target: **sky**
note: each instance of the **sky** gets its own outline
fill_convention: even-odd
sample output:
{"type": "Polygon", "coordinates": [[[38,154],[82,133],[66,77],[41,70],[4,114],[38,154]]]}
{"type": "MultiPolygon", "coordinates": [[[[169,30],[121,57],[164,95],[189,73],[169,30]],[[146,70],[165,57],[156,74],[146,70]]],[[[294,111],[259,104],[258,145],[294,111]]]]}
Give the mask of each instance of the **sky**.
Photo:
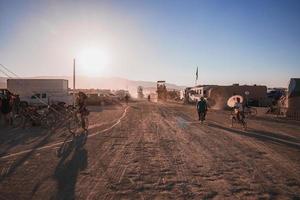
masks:
{"type": "Polygon", "coordinates": [[[121,77],[136,80],[152,81],[163,80],[180,85],[191,86],[195,84],[196,67],[199,68],[198,84],[213,84],[228,85],[233,83],[248,84],[260,84],[272,87],[287,87],[289,79],[293,77],[300,77],[300,1],[296,0],[186,0],[112,0],[108,1],[74,0],[0,0],[0,62],[12,71],[20,76],[72,76],[73,59],[75,58],[77,75],[113,77],[121,77]]]}

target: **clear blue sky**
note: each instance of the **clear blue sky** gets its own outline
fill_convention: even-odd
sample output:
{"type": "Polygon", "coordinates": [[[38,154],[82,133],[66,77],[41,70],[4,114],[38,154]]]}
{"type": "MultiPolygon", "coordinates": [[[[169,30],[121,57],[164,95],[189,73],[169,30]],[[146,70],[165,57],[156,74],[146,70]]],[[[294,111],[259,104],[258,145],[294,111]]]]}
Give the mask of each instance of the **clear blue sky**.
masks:
{"type": "Polygon", "coordinates": [[[196,66],[199,66],[199,83],[208,84],[262,84],[270,86],[287,86],[290,77],[300,77],[300,0],[229,0],[225,1],[208,0],[204,1],[150,0],[89,1],[31,0],[0,0],[0,62],[21,76],[56,75],[72,75],[72,57],[82,57],[82,52],[99,52],[91,55],[97,55],[100,60],[92,62],[79,62],[79,73],[96,76],[117,76],[137,80],[155,81],[161,79],[181,85],[194,85],[196,66]],[[95,65],[91,67],[86,64],[95,65]]]}

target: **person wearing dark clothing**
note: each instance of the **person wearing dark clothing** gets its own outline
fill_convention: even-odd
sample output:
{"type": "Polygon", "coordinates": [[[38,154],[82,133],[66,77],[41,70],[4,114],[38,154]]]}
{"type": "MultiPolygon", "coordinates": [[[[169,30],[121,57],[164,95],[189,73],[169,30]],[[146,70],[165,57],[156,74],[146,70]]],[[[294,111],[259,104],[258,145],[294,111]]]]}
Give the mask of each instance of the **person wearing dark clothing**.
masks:
{"type": "Polygon", "coordinates": [[[81,92],[79,92],[78,95],[76,102],[78,109],[78,111],[80,115],[82,126],[83,129],[87,130],[87,128],[88,124],[86,124],[85,117],[87,117],[89,114],[89,112],[87,108],[87,95],[85,93],[81,92]]]}
{"type": "Polygon", "coordinates": [[[2,117],[3,117],[2,114],[2,98],[0,96],[0,123],[1,125],[2,117]]]}
{"type": "Polygon", "coordinates": [[[13,108],[14,114],[19,114],[20,108],[20,99],[19,95],[15,95],[14,97],[13,104],[13,108]]]}
{"type": "Polygon", "coordinates": [[[126,105],[128,105],[129,99],[129,94],[126,93],[125,98],[126,105]]]}
{"type": "Polygon", "coordinates": [[[4,118],[6,124],[11,124],[12,122],[11,112],[12,110],[11,101],[11,97],[9,94],[7,95],[3,98],[2,97],[1,106],[1,113],[4,118]]]}
{"type": "Polygon", "coordinates": [[[197,108],[199,119],[199,121],[203,122],[205,120],[207,109],[207,103],[204,98],[205,97],[201,97],[200,102],[199,100],[197,104],[197,108]]]}

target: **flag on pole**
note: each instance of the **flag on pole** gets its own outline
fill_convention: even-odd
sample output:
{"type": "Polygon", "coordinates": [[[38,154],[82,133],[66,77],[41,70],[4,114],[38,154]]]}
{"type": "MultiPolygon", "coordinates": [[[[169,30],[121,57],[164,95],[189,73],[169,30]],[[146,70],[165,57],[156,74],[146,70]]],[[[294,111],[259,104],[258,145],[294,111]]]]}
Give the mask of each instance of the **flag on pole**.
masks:
{"type": "Polygon", "coordinates": [[[198,67],[197,65],[196,74],[196,82],[198,79],[198,67]]]}

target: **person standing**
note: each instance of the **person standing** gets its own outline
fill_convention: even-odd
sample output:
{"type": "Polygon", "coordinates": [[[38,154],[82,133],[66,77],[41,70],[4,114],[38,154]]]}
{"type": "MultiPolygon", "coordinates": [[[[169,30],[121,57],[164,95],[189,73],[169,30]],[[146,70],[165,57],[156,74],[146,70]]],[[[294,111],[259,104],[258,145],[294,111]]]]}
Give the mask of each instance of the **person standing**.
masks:
{"type": "Polygon", "coordinates": [[[20,99],[19,95],[14,95],[13,101],[12,105],[13,103],[13,114],[16,115],[14,114],[19,114],[20,108],[20,99]]]}
{"type": "Polygon", "coordinates": [[[207,103],[205,99],[203,98],[205,97],[201,97],[197,104],[197,109],[199,118],[199,122],[200,120],[202,124],[205,119],[208,108],[207,110],[207,103]]]}
{"type": "Polygon", "coordinates": [[[0,97],[0,126],[2,121],[3,116],[2,115],[2,97],[0,97]]]}
{"type": "Polygon", "coordinates": [[[124,96],[126,105],[128,105],[129,99],[130,98],[128,93],[126,93],[125,98],[124,96]]]}
{"type": "Polygon", "coordinates": [[[11,96],[10,94],[6,94],[5,97],[2,98],[1,105],[1,112],[5,122],[5,125],[12,125],[12,115],[11,117],[12,107],[11,96]]]}
{"type": "Polygon", "coordinates": [[[78,112],[80,115],[81,121],[81,125],[83,129],[87,131],[88,127],[88,124],[86,124],[86,120],[85,119],[89,114],[89,112],[87,108],[87,95],[85,93],[81,92],[80,93],[79,91],[78,96],[76,100],[76,104],[78,108],[78,112]]]}

